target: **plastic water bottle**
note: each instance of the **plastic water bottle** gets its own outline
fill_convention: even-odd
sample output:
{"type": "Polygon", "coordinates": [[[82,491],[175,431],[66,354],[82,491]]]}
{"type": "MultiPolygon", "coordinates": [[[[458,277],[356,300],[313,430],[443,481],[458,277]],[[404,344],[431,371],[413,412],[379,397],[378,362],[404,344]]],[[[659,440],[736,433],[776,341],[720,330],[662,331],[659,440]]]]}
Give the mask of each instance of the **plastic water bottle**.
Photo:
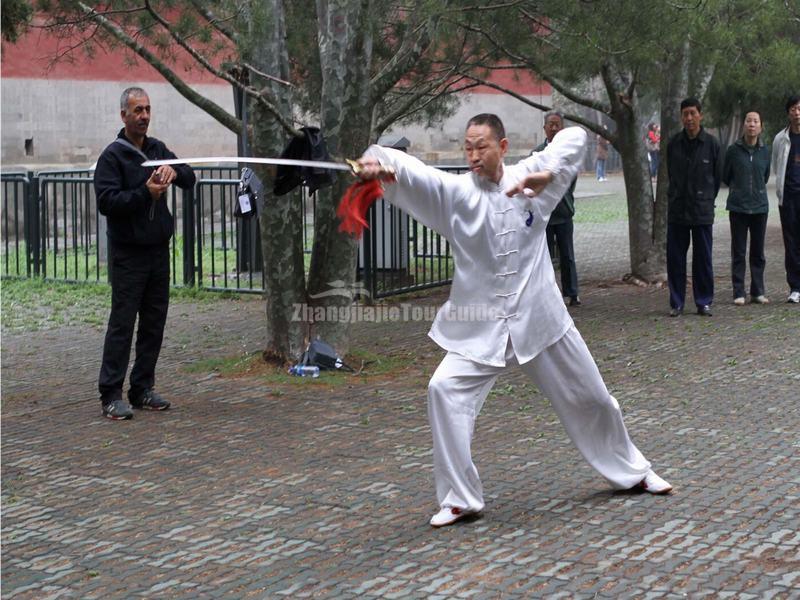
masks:
{"type": "Polygon", "coordinates": [[[309,377],[315,378],[319,377],[320,371],[319,366],[302,365],[298,364],[290,368],[288,372],[292,375],[303,377],[309,377]]]}

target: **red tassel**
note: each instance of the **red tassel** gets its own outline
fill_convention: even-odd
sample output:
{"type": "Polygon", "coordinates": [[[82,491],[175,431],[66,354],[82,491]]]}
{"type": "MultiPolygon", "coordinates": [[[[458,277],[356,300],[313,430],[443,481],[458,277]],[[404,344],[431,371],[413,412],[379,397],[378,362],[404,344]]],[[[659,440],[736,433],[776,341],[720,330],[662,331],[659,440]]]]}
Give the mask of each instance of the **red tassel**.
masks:
{"type": "Polygon", "coordinates": [[[379,180],[358,181],[348,187],[337,208],[337,215],[341,221],[339,231],[350,234],[357,238],[362,236],[364,228],[369,226],[366,219],[368,208],[379,198],[383,197],[383,189],[379,180]]]}

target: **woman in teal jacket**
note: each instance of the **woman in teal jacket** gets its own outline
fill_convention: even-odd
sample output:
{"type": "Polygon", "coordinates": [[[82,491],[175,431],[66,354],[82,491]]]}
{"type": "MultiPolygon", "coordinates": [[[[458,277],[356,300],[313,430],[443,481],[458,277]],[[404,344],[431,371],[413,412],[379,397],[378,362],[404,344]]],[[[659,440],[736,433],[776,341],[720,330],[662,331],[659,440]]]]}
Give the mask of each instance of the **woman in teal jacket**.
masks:
{"type": "Polygon", "coordinates": [[[729,212],[731,232],[732,278],[734,305],[745,305],[745,269],[748,232],[750,236],[750,251],[749,262],[751,274],[750,294],[752,302],[762,304],[770,302],[765,295],[764,276],[765,261],[764,245],[769,205],[766,186],[770,171],[770,152],[760,138],[762,123],[760,113],[752,111],[745,115],[743,136],[726,150],[722,181],[730,188],[726,207],[729,212]]]}

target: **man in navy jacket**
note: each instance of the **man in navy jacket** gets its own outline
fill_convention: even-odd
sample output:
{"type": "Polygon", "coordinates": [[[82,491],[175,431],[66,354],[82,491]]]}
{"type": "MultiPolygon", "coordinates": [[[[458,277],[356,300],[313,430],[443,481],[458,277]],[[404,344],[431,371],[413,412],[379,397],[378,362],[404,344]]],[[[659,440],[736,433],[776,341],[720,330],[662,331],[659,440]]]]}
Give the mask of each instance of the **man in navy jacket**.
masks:
{"type": "Polygon", "coordinates": [[[713,302],[714,286],[712,260],[712,231],[714,219],[715,201],[721,184],[722,158],[719,142],[701,127],[702,115],[701,103],[692,97],[681,101],[681,118],[684,128],[671,139],[667,147],[667,163],[669,179],[668,194],[667,269],[670,298],[671,316],[682,315],[685,301],[687,252],[691,241],[693,247],[692,264],[692,278],[693,296],[698,315],[711,316],[710,306],[713,302]]]}
{"type": "Polygon", "coordinates": [[[160,351],[168,308],[170,276],[169,263],[169,242],[174,230],[174,221],[167,204],[167,190],[173,183],[186,190],[195,184],[194,172],[186,165],[145,168],[140,164],[149,159],[171,159],[176,157],[161,141],[146,136],[151,114],[150,99],[143,89],[134,87],[124,90],[120,102],[121,116],[124,126],[116,140],[105,149],[98,160],[93,177],[99,212],[107,217],[112,304],[104,346],[99,385],[103,415],[114,420],[133,418],[131,407],[149,410],[166,410],[171,404],[153,390],[155,368],[160,351]],[[123,399],[122,389],[129,362],[133,333],[137,315],[139,319],[135,362],[130,375],[129,404],[123,399]]]}

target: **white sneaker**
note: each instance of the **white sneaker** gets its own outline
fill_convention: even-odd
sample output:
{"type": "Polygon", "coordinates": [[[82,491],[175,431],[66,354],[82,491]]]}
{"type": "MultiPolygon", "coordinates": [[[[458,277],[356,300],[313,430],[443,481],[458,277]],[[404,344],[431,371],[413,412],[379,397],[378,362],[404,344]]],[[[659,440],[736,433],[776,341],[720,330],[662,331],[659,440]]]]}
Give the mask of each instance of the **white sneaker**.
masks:
{"type": "Polygon", "coordinates": [[[733,300],[734,305],[741,306],[745,304],[745,298],[743,297],[738,297],[733,300]]]}
{"type": "Polygon", "coordinates": [[[477,514],[477,511],[448,506],[443,506],[430,520],[430,525],[434,527],[440,527],[452,524],[461,519],[471,515],[477,514]]]}
{"type": "Polygon", "coordinates": [[[800,303],[800,292],[796,291],[794,291],[789,294],[787,301],[789,303],[800,303]]]}
{"type": "Polygon", "coordinates": [[[648,493],[660,495],[669,493],[673,490],[672,485],[657,475],[654,471],[650,470],[645,477],[636,487],[648,493]]]}
{"type": "Polygon", "coordinates": [[[752,303],[761,304],[769,304],[769,300],[766,296],[762,295],[758,295],[758,296],[751,297],[751,301],[752,303]]]}

